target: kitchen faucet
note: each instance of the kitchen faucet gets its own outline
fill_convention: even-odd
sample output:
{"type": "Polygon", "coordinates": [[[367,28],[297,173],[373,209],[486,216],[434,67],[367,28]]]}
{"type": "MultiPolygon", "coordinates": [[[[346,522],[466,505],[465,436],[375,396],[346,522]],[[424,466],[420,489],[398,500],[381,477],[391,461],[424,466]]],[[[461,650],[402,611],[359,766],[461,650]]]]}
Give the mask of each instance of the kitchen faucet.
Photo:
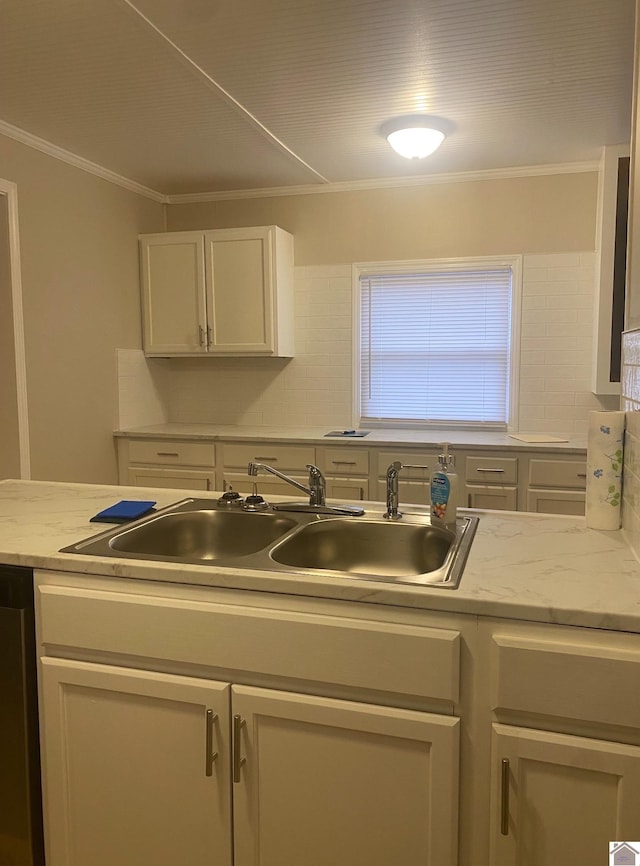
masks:
{"type": "Polygon", "coordinates": [[[399,510],[398,476],[402,469],[425,469],[429,470],[429,466],[417,464],[403,464],[399,461],[395,461],[387,468],[386,479],[386,511],[383,518],[393,520],[397,520],[401,518],[402,514],[399,510]]]}
{"type": "Polygon", "coordinates": [[[309,506],[325,506],[326,502],[326,483],[323,475],[319,468],[312,464],[305,465],[309,473],[309,486],[307,487],[276,469],[264,463],[249,462],[247,471],[250,476],[257,476],[260,470],[267,472],[283,480],[296,488],[309,495],[309,506]]]}

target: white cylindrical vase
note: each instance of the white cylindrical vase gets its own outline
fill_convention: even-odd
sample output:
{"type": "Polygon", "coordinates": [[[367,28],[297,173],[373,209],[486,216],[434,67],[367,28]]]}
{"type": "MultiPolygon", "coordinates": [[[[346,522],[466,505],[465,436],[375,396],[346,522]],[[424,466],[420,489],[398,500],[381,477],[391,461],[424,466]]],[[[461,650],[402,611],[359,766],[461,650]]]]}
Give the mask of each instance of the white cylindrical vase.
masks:
{"type": "Polygon", "coordinates": [[[590,411],[588,417],[587,448],[586,521],[588,528],[607,530],[618,530],[621,524],[622,476],[623,471],[625,415],[624,411],[590,411]]]}

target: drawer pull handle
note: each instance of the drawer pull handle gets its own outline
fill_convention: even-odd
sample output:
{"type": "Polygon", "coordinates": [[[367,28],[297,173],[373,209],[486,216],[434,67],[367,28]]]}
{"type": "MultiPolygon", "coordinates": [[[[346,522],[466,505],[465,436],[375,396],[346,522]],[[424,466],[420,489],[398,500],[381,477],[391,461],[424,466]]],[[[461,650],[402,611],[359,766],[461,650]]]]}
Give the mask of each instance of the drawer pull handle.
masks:
{"type": "Polygon", "coordinates": [[[507,836],[509,832],[509,759],[502,759],[501,764],[501,808],[500,831],[502,836],[507,836]]]}
{"type": "Polygon", "coordinates": [[[505,472],[505,469],[501,468],[485,468],[479,467],[475,469],[477,472],[490,473],[496,473],[500,474],[505,472]]]}
{"type": "Polygon", "coordinates": [[[214,725],[218,718],[217,714],[209,709],[206,712],[206,753],[205,774],[208,778],[213,775],[213,764],[218,756],[218,752],[214,751],[213,743],[214,731],[214,725]]]}
{"type": "Polygon", "coordinates": [[[277,462],[278,458],[273,456],[255,456],[253,461],[262,461],[277,462]]]}
{"type": "Polygon", "coordinates": [[[585,478],[587,477],[587,473],[586,472],[584,473],[577,473],[577,477],[580,478],[585,478]]]}
{"type": "Polygon", "coordinates": [[[246,758],[240,756],[240,747],[241,729],[246,723],[238,713],[233,716],[233,742],[232,746],[233,750],[233,782],[236,783],[240,782],[240,772],[242,765],[246,762],[246,758]]]}
{"type": "Polygon", "coordinates": [[[156,456],[163,457],[179,457],[179,452],[158,451],[156,456]]]}
{"type": "Polygon", "coordinates": [[[353,466],[357,465],[356,461],[336,460],[330,461],[335,465],[353,466]]]}

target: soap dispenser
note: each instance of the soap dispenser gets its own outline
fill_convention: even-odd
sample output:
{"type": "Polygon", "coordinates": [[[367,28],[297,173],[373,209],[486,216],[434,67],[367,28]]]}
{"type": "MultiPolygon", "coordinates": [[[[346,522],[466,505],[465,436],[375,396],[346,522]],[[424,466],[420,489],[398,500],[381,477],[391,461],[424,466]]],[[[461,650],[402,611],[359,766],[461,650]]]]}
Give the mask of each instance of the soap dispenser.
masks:
{"type": "Polygon", "coordinates": [[[431,501],[431,515],[432,519],[447,526],[455,527],[457,506],[458,479],[454,469],[454,457],[448,453],[449,443],[442,443],[442,453],[438,457],[439,468],[432,475],[430,487],[431,501]]]}

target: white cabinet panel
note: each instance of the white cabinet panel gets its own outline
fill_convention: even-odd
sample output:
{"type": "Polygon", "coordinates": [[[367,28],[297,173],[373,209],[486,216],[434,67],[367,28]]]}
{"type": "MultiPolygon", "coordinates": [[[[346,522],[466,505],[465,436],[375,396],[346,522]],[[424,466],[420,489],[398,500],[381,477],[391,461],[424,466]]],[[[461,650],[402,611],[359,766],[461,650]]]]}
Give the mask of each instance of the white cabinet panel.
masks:
{"type": "Polygon", "coordinates": [[[42,659],[43,731],[48,866],[174,866],[181,863],[191,866],[231,866],[231,810],[229,786],[228,719],[229,685],[192,678],[57,659],[42,659]]]}
{"type": "Polygon", "coordinates": [[[632,838],[637,834],[640,809],[640,748],[611,742],[495,724],[493,728],[491,806],[491,846],[490,863],[494,866],[548,866],[565,863],[570,852],[570,861],[586,866],[600,866],[607,861],[608,842],[619,839],[632,838]]]}
{"type": "Polygon", "coordinates": [[[453,866],[457,861],[458,759],[459,719],[392,708],[276,692],[251,687],[233,686],[233,712],[239,717],[236,725],[238,770],[234,786],[235,866],[326,866],[330,864],[453,866]]]}

